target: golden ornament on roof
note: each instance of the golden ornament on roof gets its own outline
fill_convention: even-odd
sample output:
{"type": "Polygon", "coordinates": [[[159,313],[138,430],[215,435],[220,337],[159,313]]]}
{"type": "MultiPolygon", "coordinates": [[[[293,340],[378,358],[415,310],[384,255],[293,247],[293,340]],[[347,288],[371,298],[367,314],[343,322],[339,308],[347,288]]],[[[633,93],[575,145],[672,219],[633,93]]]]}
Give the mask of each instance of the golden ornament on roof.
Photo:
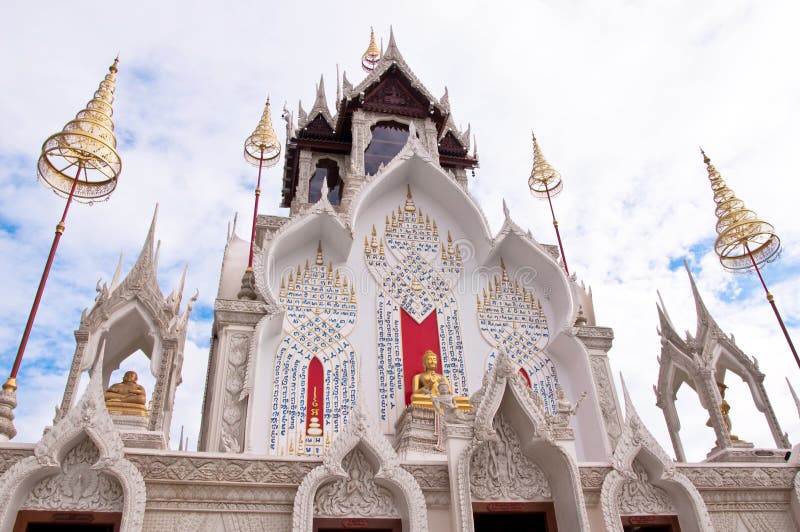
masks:
{"type": "Polygon", "coordinates": [[[370,42],[368,48],[362,56],[362,67],[364,71],[368,73],[372,72],[380,60],[381,56],[381,52],[376,43],[373,29],[371,27],[370,42]]]}
{"type": "Polygon", "coordinates": [[[73,197],[76,201],[90,203],[106,199],[114,190],[121,171],[121,159],[116,150],[117,142],[113,132],[114,126],[112,119],[114,94],[119,58],[117,57],[109,68],[109,72],[99,86],[93,97],[81,111],[57,133],[51,136],[44,142],[37,166],[39,179],[60,196],[68,197],[74,185],[73,197]]]}
{"type": "Polygon", "coordinates": [[[533,194],[538,197],[552,197],[559,193],[563,188],[563,184],[561,176],[547,161],[544,157],[539,146],[535,136],[532,132],[534,159],[532,171],[529,178],[528,183],[530,189],[533,194]]]}
{"type": "Polygon", "coordinates": [[[281,151],[281,146],[276,134],[272,126],[269,97],[268,97],[260,120],[254,131],[246,140],[244,146],[244,157],[247,162],[254,166],[260,166],[269,167],[274,166],[278,162],[281,151]]]}
{"type": "Polygon", "coordinates": [[[716,229],[718,236],[714,245],[715,251],[726,269],[737,271],[748,271],[759,265],[772,261],[777,257],[780,250],[780,240],[771,224],[759,219],[752,210],[747,209],[743,201],[739,199],[727,185],[706,154],[701,149],[707,169],[716,207],[715,212],[717,219],[716,229]]]}

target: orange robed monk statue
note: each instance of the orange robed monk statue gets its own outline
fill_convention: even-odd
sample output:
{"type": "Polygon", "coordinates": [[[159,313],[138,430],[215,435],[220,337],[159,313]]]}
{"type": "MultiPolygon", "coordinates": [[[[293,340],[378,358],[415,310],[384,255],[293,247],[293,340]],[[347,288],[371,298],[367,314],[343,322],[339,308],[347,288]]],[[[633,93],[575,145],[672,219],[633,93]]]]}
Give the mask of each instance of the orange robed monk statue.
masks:
{"type": "Polygon", "coordinates": [[[104,393],[104,399],[109,413],[114,414],[126,415],[147,416],[148,414],[146,406],[146,393],[144,387],[137,383],[138,376],[136,372],[132,371],[127,371],[124,375],[123,382],[111,385],[104,393]]]}
{"type": "Polygon", "coordinates": [[[412,382],[411,406],[434,409],[433,399],[445,393],[453,398],[454,405],[460,410],[471,410],[472,408],[467,397],[455,396],[447,378],[443,375],[437,372],[438,359],[436,354],[431,350],[427,350],[423,355],[422,360],[424,372],[414,375],[412,382]]]}

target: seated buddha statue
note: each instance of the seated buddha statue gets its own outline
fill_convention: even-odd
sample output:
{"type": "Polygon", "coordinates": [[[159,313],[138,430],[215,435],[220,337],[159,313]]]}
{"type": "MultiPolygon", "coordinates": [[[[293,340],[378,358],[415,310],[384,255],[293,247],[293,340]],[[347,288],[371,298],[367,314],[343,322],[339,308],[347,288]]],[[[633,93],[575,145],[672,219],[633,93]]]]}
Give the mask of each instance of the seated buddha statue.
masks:
{"type": "Polygon", "coordinates": [[[460,410],[472,410],[468,398],[459,396],[453,396],[453,392],[448,380],[444,375],[436,372],[438,361],[437,355],[432,350],[428,350],[423,354],[422,361],[424,372],[414,375],[412,383],[411,406],[433,409],[434,405],[432,398],[436,397],[445,392],[452,397],[456,407],[460,410]]]}
{"type": "Polygon", "coordinates": [[[138,376],[136,372],[132,371],[127,371],[124,375],[123,382],[111,385],[104,393],[104,400],[109,413],[114,414],[126,415],[147,416],[148,414],[146,406],[146,393],[144,387],[137,383],[138,376]]]}

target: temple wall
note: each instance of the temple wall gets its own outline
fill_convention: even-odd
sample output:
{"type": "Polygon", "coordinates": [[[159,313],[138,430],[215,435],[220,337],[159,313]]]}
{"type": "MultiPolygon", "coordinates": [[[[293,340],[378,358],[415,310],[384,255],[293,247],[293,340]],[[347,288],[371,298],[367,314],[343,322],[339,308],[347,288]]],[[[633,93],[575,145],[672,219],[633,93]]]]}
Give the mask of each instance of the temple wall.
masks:
{"type": "MultiPolygon", "coordinates": [[[[127,450],[125,456],[138,468],[145,480],[147,496],[143,529],[148,531],[189,530],[199,532],[223,530],[290,530],[295,494],[305,475],[321,462],[312,460],[280,460],[258,457],[217,453],[185,453],[151,450],[127,450]]],[[[785,464],[703,464],[679,464],[677,469],[697,487],[708,509],[714,528],[719,531],[769,530],[777,532],[797,530],[791,515],[790,502],[794,496],[794,479],[800,470],[797,466],[785,464]]],[[[403,463],[402,467],[412,475],[422,489],[427,504],[429,531],[455,532],[451,524],[449,478],[444,464],[403,463]]],[[[607,463],[580,466],[581,482],[591,531],[606,531],[600,499],[600,488],[605,478],[613,469],[607,463]]],[[[31,445],[0,444],[0,475],[17,462],[32,455],[31,445]]]]}

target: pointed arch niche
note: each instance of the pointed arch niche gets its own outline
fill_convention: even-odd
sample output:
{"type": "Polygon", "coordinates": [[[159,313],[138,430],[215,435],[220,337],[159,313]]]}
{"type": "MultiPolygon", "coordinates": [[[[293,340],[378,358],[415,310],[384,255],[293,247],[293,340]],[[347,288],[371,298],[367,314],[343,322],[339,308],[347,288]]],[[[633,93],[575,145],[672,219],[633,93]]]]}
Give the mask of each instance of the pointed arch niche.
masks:
{"type": "Polygon", "coordinates": [[[458,493],[453,502],[461,506],[458,510],[462,529],[467,532],[475,532],[475,515],[481,512],[486,502],[502,508],[503,503],[521,503],[525,509],[535,503],[539,504],[539,517],[528,517],[551,523],[555,521],[560,530],[588,530],[589,527],[577,465],[571,443],[557,441],[552,434],[541,396],[529,388],[517,365],[502,350],[495,366],[489,373],[483,387],[470,399],[476,407],[473,441],[459,454],[457,478],[458,493]]]}
{"type": "Polygon", "coordinates": [[[123,441],[104,405],[99,370],[92,377],[79,403],[51,428],[34,447],[34,454],[15,463],[0,478],[0,530],[11,531],[18,520],[18,511],[35,512],[48,512],[61,511],[99,513],[100,517],[118,523],[120,532],[138,531],[142,529],[146,498],[145,483],[137,467],[125,458],[123,441]]]}
{"type": "Polygon", "coordinates": [[[656,441],[642,422],[632,403],[623,379],[622,383],[625,402],[626,418],[621,437],[612,457],[613,470],[605,477],[601,490],[601,506],[606,528],[609,532],[623,532],[623,518],[650,516],[675,517],[682,532],[712,532],[713,527],[703,499],[691,481],[676,468],[674,463],[656,441]]]}
{"type": "Polygon", "coordinates": [[[94,306],[83,314],[79,327],[75,334],[77,344],[60,409],[56,416],[56,421],[62,419],[73,406],[80,384],[82,374],[95,364],[101,345],[105,345],[100,377],[103,390],[122,380],[113,381],[112,376],[119,369],[122,373],[133,369],[149,385],[145,386],[148,410],[148,416],[113,416],[127,446],[135,447],[168,449],[175,390],[180,382],[187,323],[197,294],[187,304],[184,313],[180,312],[186,271],[185,267],[178,287],[165,298],[157,282],[157,263],[158,251],[154,240],[156,219],[155,213],[144,245],[128,275],[119,282],[122,257],[110,285],[98,284],[94,306]],[[135,360],[135,368],[127,363],[135,360]]]}
{"type": "Polygon", "coordinates": [[[328,192],[327,198],[331,205],[336,206],[340,204],[344,191],[344,183],[342,179],[339,164],[336,160],[327,157],[318,159],[313,173],[309,181],[308,190],[308,202],[312,204],[316,203],[320,199],[324,182],[327,186],[328,192]]]}
{"type": "Polygon", "coordinates": [[[321,465],[310,471],[299,486],[294,502],[292,532],[306,532],[313,529],[315,521],[319,524],[341,524],[340,520],[352,518],[379,520],[373,524],[389,529],[399,521],[403,530],[411,532],[428,532],[427,506],[420,487],[411,474],[400,466],[399,458],[387,440],[378,430],[364,404],[364,398],[360,397],[345,427],[336,437],[321,465]]]}
{"type": "MultiPolygon", "coordinates": [[[[779,423],[767,394],[764,383],[765,375],[760,371],[757,360],[746,355],[736,344],[733,336],[724,333],[711,315],[702,298],[688,265],[685,264],[696,308],[697,324],[694,336],[687,332],[685,339],[679,335],[669,316],[663,303],[657,304],[661,342],[658,383],[656,388],[657,404],[663,411],[677,459],[681,461],[687,461],[679,433],[680,423],[675,403],[678,391],[685,381],[696,394],[707,415],[716,437],[716,445],[708,456],[710,461],[724,461],[738,453],[748,453],[753,444],[733,438],[724,413],[724,390],[728,385],[725,381],[727,371],[737,376],[749,387],[749,394],[743,393],[743,386],[737,386],[740,390],[736,398],[741,399],[749,395],[756,409],[763,414],[775,444],[772,456],[774,461],[781,461],[784,454],[791,446],[779,423]]],[[[731,417],[736,421],[736,406],[729,403],[733,410],[731,417]]],[[[747,437],[747,430],[738,435],[747,437]]]]}
{"type": "Polygon", "coordinates": [[[409,134],[409,125],[390,120],[376,122],[370,129],[371,133],[371,139],[364,152],[365,175],[375,175],[378,171],[381,165],[386,166],[403,148],[406,144],[409,134]]]}

